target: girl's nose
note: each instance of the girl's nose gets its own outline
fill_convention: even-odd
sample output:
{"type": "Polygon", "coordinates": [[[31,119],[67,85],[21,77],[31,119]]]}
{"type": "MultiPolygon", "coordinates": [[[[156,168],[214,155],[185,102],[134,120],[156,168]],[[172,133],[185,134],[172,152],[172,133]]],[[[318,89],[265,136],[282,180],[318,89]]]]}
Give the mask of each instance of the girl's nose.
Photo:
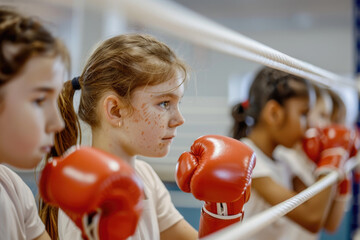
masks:
{"type": "Polygon", "coordinates": [[[49,117],[47,132],[58,132],[64,129],[65,125],[64,121],[62,117],[58,108],[56,107],[53,112],[53,113],[50,114],[50,119],[49,117]]]}
{"type": "Polygon", "coordinates": [[[180,126],[185,123],[185,119],[184,118],[179,110],[177,110],[175,116],[170,120],[169,125],[171,127],[176,127],[180,126]]]}

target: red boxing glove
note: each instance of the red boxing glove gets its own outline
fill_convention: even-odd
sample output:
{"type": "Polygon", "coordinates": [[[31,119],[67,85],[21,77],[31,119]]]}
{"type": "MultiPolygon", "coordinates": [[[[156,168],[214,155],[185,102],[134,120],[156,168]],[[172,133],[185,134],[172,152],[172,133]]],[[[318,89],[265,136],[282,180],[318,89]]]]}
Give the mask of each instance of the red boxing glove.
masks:
{"type": "Polygon", "coordinates": [[[343,178],[344,177],[343,166],[346,160],[350,158],[350,153],[354,153],[354,146],[356,137],[355,132],[343,126],[337,125],[332,125],[322,129],[312,128],[307,130],[303,142],[303,149],[310,159],[316,163],[317,167],[315,174],[318,175],[329,172],[332,170],[338,170],[343,178]]]}
{"type": "Polygon", "coordinates": [[[143,186],[140,179],[136,176],[134,170],[124,161],[116,157],[102,151],[88,147],[82,147],[62,158],[55,158],[50,162],[45,165],[40,178],[39,187],[40,194],[44,201],[50,204],[61,208],[74,222],[81,230],[84,239],[119,240],[125,239],[134,234],[143,208],[143,186]]]}
{"type": "Polygon", "coordinates": [[[349,174],[348,176],[338,184],[335,199],[338,201],[347,201],[351,196],[351,177],[349,174]]]}
{"type": "Polygon", "coordinates": [[[356,156],[358,152],[358,151],[360,148],[360,134],[359,129],[355,128],[357,129],[354,129],[355,134],[354,141],[351,148],[350,154],[350,158],[356,156]]]}
{"type": "Polygon", "coordinates": [[[251,178],[251,174],[255,164],[255,155],[254,151],[240,141],[227,137],[215,135],[209,135],[198,138],[193,144],[190,152],[184,152],[179,159],[176,168],[176,181],[180,189],[185,192],[191,192],[195,198],[205,201],[201,214],[199,230],[199,237],[203,237],[218,230],[237,222],[241,221],[243,217],[243,205],[250,199],[251,178]]]}
{"type": "MultiPolygon", "coordinates": [[[[341,181],[338,185],[336,196],[336,200],[339,201],[347,201],[351,198],[352,192],[352,180],[351,173],[348,173],[345,178],[345,179],[341,181]]],[[[360,147],[360,136],[358,128],[354,129],[355,135],[353,143],[351,147],[349,158],[355,157],[357,154],[360,147]]],[[[356,176],[356,173],[357,169],[352,169],[354,170],[356,176]]]]}

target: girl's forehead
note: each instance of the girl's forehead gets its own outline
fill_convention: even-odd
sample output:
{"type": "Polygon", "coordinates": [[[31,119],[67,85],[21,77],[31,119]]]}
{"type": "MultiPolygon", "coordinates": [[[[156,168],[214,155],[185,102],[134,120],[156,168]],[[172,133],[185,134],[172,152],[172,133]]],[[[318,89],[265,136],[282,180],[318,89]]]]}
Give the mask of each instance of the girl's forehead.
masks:
{"type": "Polygon", "coordinates": [[[53,88],[57,88],[61,89],[64,81],[67,79],[67,71],[65,66],[60,57],[54,57],[36,56],[28,60],[24,67],[19,74],[14,77],[13,81],[20,81],[23,86],[34,87],[43,86],[47,86],[53,88]]]}
{"type": "Polygon", "coordinates": [[[289,105],[292,107],[290,108],[303,109],[308,110],[312,108],[311,102],[309,98],[307,97],[292,97],[294,98],[289,98],[287,102],[286,100],[287,105],[289,105]]]}
{"type": "Polygon", "coordinates": [[[182,96],[184,92],[184,88],[183,79],[181,78],[174,78],[156,85],[152,85],[152,86],[149,85],[137,88],[138,92],[138,93],[142,93],[147,94],[153,96],[166,94],[170,94],[182,96]]]}

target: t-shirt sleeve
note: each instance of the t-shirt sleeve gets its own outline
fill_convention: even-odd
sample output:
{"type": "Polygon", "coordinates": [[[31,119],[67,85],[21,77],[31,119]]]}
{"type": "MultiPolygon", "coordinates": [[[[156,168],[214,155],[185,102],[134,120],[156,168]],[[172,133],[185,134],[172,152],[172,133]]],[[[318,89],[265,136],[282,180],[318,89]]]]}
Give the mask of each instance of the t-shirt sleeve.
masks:
{"type": "Polygon", "coordinates": [[[162,182],[160,182],[158,188],[159,195],[158,196],[157,206],[157,210],[159,222],[159,228],[160,232],[161,232],[167,229],[182,219],[183,219],[183,217],[178,211],[173,204],[171,200],[171,197],[168,191],[162,182]]]}
{"type": "Polygon", "coordinates": [[[256,163],[252,173],[252,178],[269,177],[273,176],[272,175],[272,172],[268,165],[266,163],[266,158],[265,160],[262,156],[262,153],[258,152],[259,151],[257,148],[253,147],[251,142],[247,139],[242,139],[242,142],[247,145],[252,149],[255,151],[256,157],[256,163]]]}
{"type": "Polygon", "coordinates": [[[60,209],[59,208],[58,215],[58,230],[59,240],[70,240],[68,239],[75,240],[82,240],[81,231],[66,214],[60,209]]]}
{"type": "Polygon", "coordinates": [[[25,226],[26,235],[28,239],[33,239],[39,236],[45,231],[45,227],[38,214],[38,211],[34,196],[32,192],[28,186],[16,175],[16,177],[18,177],[18,182],[17,180],[18,185],[17,187],[21,192],[22,203],[24,216],[25,226]]]}
{"type": "Polygon", "coordinates": [[[271,171],[263,160],[263,159],[257,157],[256,160],[256,164],[253,170],[252,174],[252,178],[269,177],[271,177],[272,173],[271,171]]]}
{"type": "Polygon", "coordinates": [[[171,200],[171,197],[169,192],[159,177],[152,168],[151,166],[146,163],[143,163],[147,165],[148,170],[151,174],[153,181],[155,185],[156,193],[155,206],[156,204],[156,210],[159,226],[159,231],[161,232],[167,229],[172,226],[176,223],[183,219],[183,217],[178,211],[175,207],[171,200]]]}

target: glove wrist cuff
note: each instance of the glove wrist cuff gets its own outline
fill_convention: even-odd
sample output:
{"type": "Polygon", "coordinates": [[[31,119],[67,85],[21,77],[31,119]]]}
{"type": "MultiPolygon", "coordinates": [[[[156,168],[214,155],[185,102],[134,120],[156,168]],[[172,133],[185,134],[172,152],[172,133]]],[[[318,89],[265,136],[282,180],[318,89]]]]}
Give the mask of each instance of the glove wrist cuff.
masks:
{"type": "Polygon", "coordinates": [[[89,240],[98,240],[100,239],[99,234],[99,228],[98,230],[100,219],[100,213],[98,212],[94,215],[90,216],[87,214],[85,214],[82,218],[82,222],[83,232],[88,239],[89,240]]]}
{"type": "Polygon", "coordinates": [[[208,210],[203,206],[202,209],[204,212],[214,218],[226,220],[230,220],[240,218],[240,220],[242,220],[244,215],[244,213],[242,212],[239,213],[234,215],[220,215],[213,213],[208,210]]]}
{"type": "Polygon", "coordinates": [[[341,169],[331,166],[323,166],[321,167],[317,168],[314,173],[317,178],[321,175],[326,175],[334,171],[338,172],[339,176],[339,181],[345,178],[345,173],[343,169],[341,169]]]}

